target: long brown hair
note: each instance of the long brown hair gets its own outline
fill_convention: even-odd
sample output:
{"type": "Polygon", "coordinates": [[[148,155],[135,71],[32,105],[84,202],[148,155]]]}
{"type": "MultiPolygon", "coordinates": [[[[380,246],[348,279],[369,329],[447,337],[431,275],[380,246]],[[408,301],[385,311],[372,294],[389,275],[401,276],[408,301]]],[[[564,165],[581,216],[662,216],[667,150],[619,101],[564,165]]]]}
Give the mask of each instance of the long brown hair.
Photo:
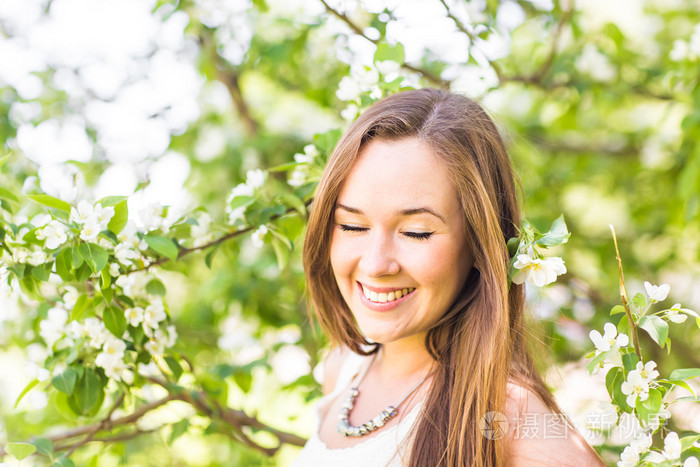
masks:
{"type": "Polygon", "coordinates": [[[551,408],[557,408],[532,363],[523,334],[523,291],[521,286],[507,283],[509,258],[505,241],[516,235],[521,217],[512,169],[504,144],[493,122],[479,105],[466,97],[431,89],[399,92],[379,101],[369,108],[349,127],[331,155],[316,193],[305,238],[303,258],[310,299],[316,316],[332,343],[345,345],[358,354],[366,355],[377,351],[361,335],[335,281],[330,262],[330,248],[334,212],[339,192],[359,153],[370,140],[397,140],[413,136],[428,145],[450,173],[463,210],[469,246],[474,258],[474,265],[458,297],[426,336],[426,348],[438,363],[419,422],[414,432],[409,466],[500,466],[506,463],[506,454],[502,440],[490,440],[482,436],[481,418],[490,411],[505,413],[506,384],[513,380],[533,391],[551,408]]]}

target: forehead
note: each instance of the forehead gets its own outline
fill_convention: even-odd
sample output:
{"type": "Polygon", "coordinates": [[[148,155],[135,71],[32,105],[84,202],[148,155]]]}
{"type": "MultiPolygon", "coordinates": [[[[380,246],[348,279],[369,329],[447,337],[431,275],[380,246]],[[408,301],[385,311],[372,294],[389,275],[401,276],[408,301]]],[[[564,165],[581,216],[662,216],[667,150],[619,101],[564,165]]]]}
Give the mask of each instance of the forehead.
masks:
{"type": "Polygon", "coordinates": [[[338,202],[348,204],[379,205],[400,209],[412,204],[421,203],[429,203],[449,215],[453,209],[458,208],[457,192],[446,168],[428,145],[416,138],[405,138],[398,140],[373,140],[366,145],[358,156],[340,191],[338,202]]]}

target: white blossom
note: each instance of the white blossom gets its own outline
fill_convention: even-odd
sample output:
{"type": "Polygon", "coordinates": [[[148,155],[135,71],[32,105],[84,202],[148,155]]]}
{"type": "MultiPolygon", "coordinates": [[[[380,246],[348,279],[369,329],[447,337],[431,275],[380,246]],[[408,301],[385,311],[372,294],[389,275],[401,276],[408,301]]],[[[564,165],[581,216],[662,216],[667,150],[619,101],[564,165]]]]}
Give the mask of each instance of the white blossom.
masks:
{"type": "Polygon", "coordinates": [[[644,364],[641,361],[636,363],[636,370],[631,370],[638,372],[643,379],[648,383],[650,383],[658,377],[659,373],[656,369],[656,363],[652,360],[644,364]]]}
{"type": "Polygon", "coordinates": [[[639,453],[631,446],[626,446],[621,455],[621,460],[617,464],[618,467],[636,467],[639,461],[639,453]]]}
{"type": "Polygon", "coordinates": [[[42,320],[39,324],[40,330],[39,334],[45,341],[48,348],[51,349],[57,341],[63,337],[65,332],[68,319],[68,314],[65,309],[58,307],[54,307],[48,310],[46,319],[42,320]]]}
{"type": "Polygon", "coordinates": [[[362,91],[360,86],[355,79],[349,76],[344,76],[339,83],[338,88],[336,92],[336,96],[342,101],[354,101],[358,99],[362,91]]]}
{"type": "Polygon", "coordinates": [[[627,395],[626,402],[630,407],[634,407],[637,399],[643,401],[648,398],[649,390],[649,383],[643,378],[639,372],[635,371],[630,371],[626,381],[622,383],[621,388],[623,394],[627,395]]]}
{"type": "Polygon", "coordinates": [[[96,348],[101,348],[106,340],[111,336],[111,333],[107,330],[102,321],[94,317],[90,317],[85,319],[83,326],[84,327],[84,331],[89,339],[88,342],[91,347],[96,348]]]}
{"type": "Polygon", "coordinates": [[[241,183],[234,187],[231,191],[227,199],[227,204],[230,204],[233,200],[235,198],[239,196],[253,196],[254,192],[254,188],[246,183],[241,183]]]}
{"type": "Polygon", "coordinates": [[[63,303],[66,309],[72,310],[76,302],[80,295],[78,291],[75,287],[71,286],[65,286],[64,293],[62,297],[63,303]]]}
{"type": "Polygon", "coordinates": [[[148,364],[140,363],[137,370],[140,375],[144,377],[156,377],[161,376],[161,372],[155,362],[149,362],[148,364]]]}
{"type": "Polygon", "coordinates": [[[163,343],[155,339],[150,339],[144,346],[147,351],[153,356],[159,356],[163,354],[165,349],[163,343]]]}
{"type": "Polygon", "coordinates": [[[134,327],[138,327],[143,321],[144,317],[144,309],[140,307],[134,307],[126,310],[125,312],[125,316],[127,320],[128,324],[134,327]]]}
{"type": "Polygon", "coordinates": [[[111,263],[109,269],[110,276],[115,277],[116,277],[120,275],[120,269],[119,264],[115,263],[111,263]]]}
{"type": "Polygon", "coordinates": [[[592,330],[589,334],[590,339],[594,344],[597,350],[603,352],[625,346],[629,343],[629,339],[627,335],[623,333],[618,334],[616,326],[609,322],[604,325],[604,335],[601,336],[600,332],[596,330],[592,330]]]}
{"type": "Polygon", "coordinates": [[[672,49],[669,54],[669,58],[673,61],[681,61],[686,59],[689,53],[689,47],[687,42],[679,39],[674,41],[672,49]]]}
{"type": "Polygon", "coordinates": [[[45,240],[45,247],[52,250],[57,248],[67,241],[68,237],[65,228],[62,223],[52,219],[44,228],[36,230],[36,237],[40,240],[45,240]]]}
{"type": "Polygon", "coordinates": [[[262,247],[264,243],[264,238],[269,230],[265,225],[262,225],[251,235],[251,239],[254,246],[258,248],[262,247]]]}
{"type": "Polygon", "coordinates": [[[232,210],[229,208],[227,208],[228,216],[228,223],[231,225],[235,224],[239,220],[243,221],[245,219],[245,215],[246,207],[239,207],[232,210]]]}
{"type": "Polygon", "coordinates": [[[40,366],[34,362],[29,361],[25,363],[25,372],[29,378],[38,380],[39,381],[47,381],[50,377],[50,373],[47,369],[40,366]]]}
{"type": "Polygon", "coordinates": [[[29,264],[35,266],[43,264],[49,259],[49,255],[43,249],[37,248],[31,251],[26,259],[29,264]]]}
{"type": "Polygon", "coordinates": [[[101,230],[106,230],[109,223],[115,212],[113,207],[110,206],[103,208],[100,203],[97,203],[94,208],[93,214],[95,222],[100,226],[101,230]]]}
{"type": "Polygon", "coordinates": [[[246,185],[255,190],[263,186],[265,179],[265,174],[261,169],[257,169],[247,171],[246,176],[246,185]]]}
{"type": "Polygon", "coordinates": [[[81,200],[76,208],[72,207],[69,220],[79,224],[83,224],[87,222],[89,218],[93,217],[94,211],[93,206],[88,202],[84,200],[81,200]]]}
{"type": "Polygon", "coordinates": [[[682,467],[700,467],[700,463],[696,457],[695,456],[691,456],[686,459],[683,464],[682,467]]]}
{"type": "Polygon", "coordinates": [[[296,167],[292,172],[288,180],[288,184],[294,187],[298,187],[302,185],[306,182],[307,174],[308,176],[308,171],[306,167],[296,167]]]}
{"type": "Polygon", "coordinates": [[[566,273],[566,268],[563,261],[560,257],[538,258],[532,248],[525,254],[519,254],[513,266],[514,268],[519,270],[513,278],[514,284],[521,284],[527,280],[532,284],[538,287],[542,287],[555,281],[558,275],[566,273]]]}
{"type": "Polygon", "coordinates": [[[671,321],[677,324],[680,324],[686,321],[687,315],[681,312],[681,303],[676,303],[666,312],[665,316],[671,321]]]}
{"type": "Polygon", "coordinates": [[[143,318],[144,330],[149,337],[152,336],[152,330],[158,329],[160,322],[166,319],[167,316],[162,301],[158,300],[155,300],[149,304],[144,311],[143,318]]]}
{"type": "Polygon", "coordinates": [[[670,284],[662,284],[658,286],[652,284],[645,280],[644,286],[648,296],[652,303],[660,302],[666,299],[670,291],[670,284]]]}
{"type": "Polygon", "coordinates": [[[97,238],[102,229],[99,223],[91,219],[87,219],[89,220],[83,225],[80,235],[81,239],[87,242],[93,242],[97,241],[97,238]]]}
{"type": "Polygon", "coordinates": [[[355,119],[357,116],[359,112],[359,107],[355,104],[354,103],[350,103],[346,108],[342,110],[340,114],[343,119],[347,121],[351,121],[355,119]]]}
{"type": "Polygon", "coordinates": [[[131,261],[140,258],[140,253],[133,249],[132,244],[122,242],[117,245],[114,250],[115,257],[120,264],[126,265],[130,265],[131,261]]]}
{"type": "Polygon", "coordinates": [[[603,82],[609,82],[615,79],[617,73],[607,56],[601,53],[595,45],[591,44],[587,44],[583,49],[582,54],[576,59],[575,64],[576,68],[580,71],[587,74],[596,81],[603,82]]]}
{"type": "Polygon", "coordinates": [[[666,435],[664,442],[664,447],[662,452],[651,452],[645,459],[645,461],[655,464],[662,463],[666,461],[673,461],[679,459],[681,454],[681,443],[677,433],[672,431],[666,435]]]}

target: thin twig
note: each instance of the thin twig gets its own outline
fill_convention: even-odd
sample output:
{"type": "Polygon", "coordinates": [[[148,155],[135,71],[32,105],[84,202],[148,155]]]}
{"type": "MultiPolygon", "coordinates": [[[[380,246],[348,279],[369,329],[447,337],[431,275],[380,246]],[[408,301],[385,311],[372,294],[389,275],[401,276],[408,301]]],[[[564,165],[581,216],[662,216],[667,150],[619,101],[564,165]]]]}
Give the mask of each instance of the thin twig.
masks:
{"type": "Polygon", "coordinates": [[[114,412],[122,403],[124,399],[124,395],[122,392],[120,395],[112,406],[107,414],[98,424],[94,425],[93,429],[81,440],[72,445],[68,450],[66,454],[66,457],[70,456],[75,450],[91,441],[98,432],[107,429],[111,426],[111,418],[114,412]]]}
{"type": "MultiPolygon", "coordinates": [[[[258,227],[255,226],[250,226],[245,228],[229,232],[221,237],[208,243],[192,248],[181,247],[177,256],[177,260],[185,256],[195,252],[201,251],[220,244],[230,239],[252,231],[258,227]]],[[[159,260],[152,262],[141,268],[137,268],[126,271],[121,275],[126,275],[142,271],[145,271],[151,268],[170,261],[170,258],[160,258],[159,260]]],[[[296,210],[292,207],[289,207],[284,213],[271,216],[270,221],[275,220],[296,210]]],[[[304,203],[308,207],[313,200],[313,199],[309,199],[304,203]]]]}
{"type": "MultiPolygon", "coordinates": [[[[333,8],[324,0],[318,0],[323,4],[327,11],[342,21],[357,35],[371,42],[375,45],[379,43],[379,39],[373,39],[366,35],[362,29],[356,24],[345,14],[333,8]]],[[[410,71],[419,73],[434,84],[443,89],[449,89],[450,82],[441,78],[432,72],[424,68],[406,63],[401,64],[401,66],[410,71]]]]}
{"type": "Polygon", "coordinates": [[[635,352],[641,361],[642,360],[642,356],[638,339],[637,330],[637,326],[634,321],[632,314],[629,307],[628,296],[624,280],[623,268],[614,226],[611,223],[609,226],[613,237],[615,248],[619,272],[619,290],[624,309],[630,325],[630,331],[632,335],[635,352]]]}

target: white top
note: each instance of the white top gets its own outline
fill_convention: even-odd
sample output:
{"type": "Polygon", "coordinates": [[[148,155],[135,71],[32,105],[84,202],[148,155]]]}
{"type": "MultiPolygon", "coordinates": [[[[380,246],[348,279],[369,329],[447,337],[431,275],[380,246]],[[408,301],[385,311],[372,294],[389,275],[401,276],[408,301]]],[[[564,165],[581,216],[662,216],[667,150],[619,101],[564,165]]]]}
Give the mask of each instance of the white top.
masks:
{"type": "Polygon", "coordinates": [[[398,467],[406,464],[409,456],[406,440],[415,423],[423,403],[419,401],[398,423],[386,428],[382,428],[372,437],[351,447],[331,449],[321,440],[318,433],[321,417],[333,400],[348,391],[353,380],[360,371],[368,358],[350,352],[343,363],[338,376],[334,391],[322,397],[317,404],[316,411],[317,418],[314,431],[292,466],[297,467],[319,467],[323,466],[342,467],[398,467]]]}

